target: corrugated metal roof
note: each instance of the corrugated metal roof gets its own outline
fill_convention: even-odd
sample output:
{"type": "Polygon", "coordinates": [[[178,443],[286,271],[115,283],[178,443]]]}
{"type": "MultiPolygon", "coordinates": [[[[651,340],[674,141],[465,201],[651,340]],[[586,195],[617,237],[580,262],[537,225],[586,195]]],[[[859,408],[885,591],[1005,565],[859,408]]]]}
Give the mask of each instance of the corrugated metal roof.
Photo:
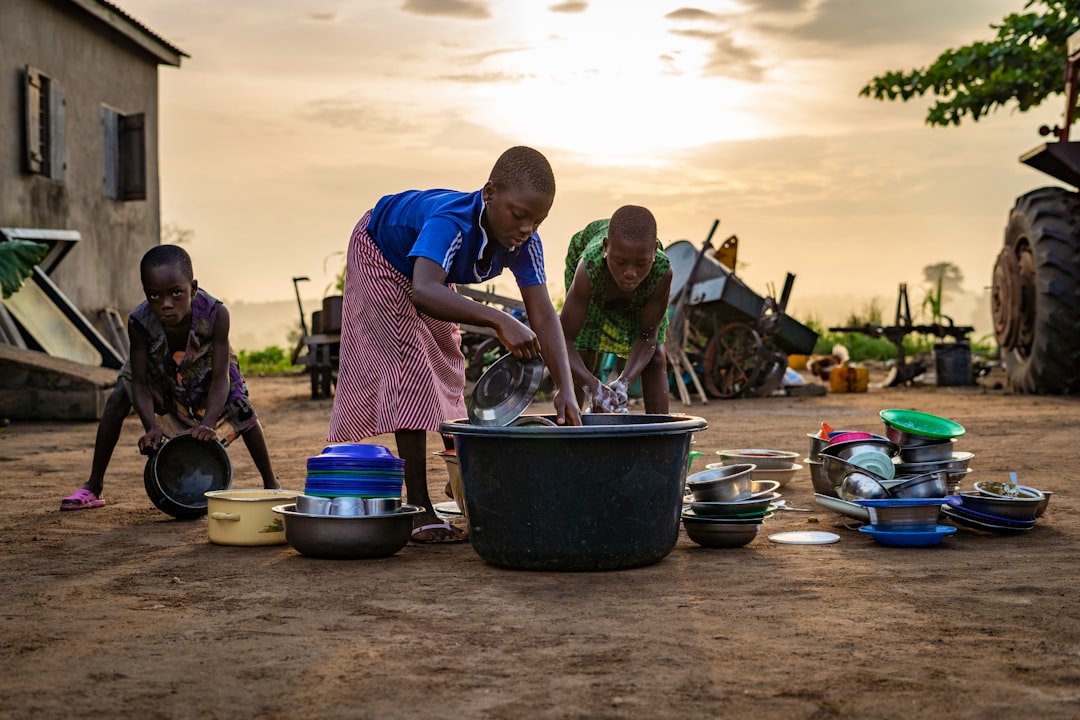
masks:
{"type": "Polygon", "coordinates": [[[181,57],[191,57],[189,55],[156,33],[115,4],[106,0],[66,0],[71,4],[81,8],[132,40],[138,45],[152,54],[163,64],[179,66],[181,57]]]}

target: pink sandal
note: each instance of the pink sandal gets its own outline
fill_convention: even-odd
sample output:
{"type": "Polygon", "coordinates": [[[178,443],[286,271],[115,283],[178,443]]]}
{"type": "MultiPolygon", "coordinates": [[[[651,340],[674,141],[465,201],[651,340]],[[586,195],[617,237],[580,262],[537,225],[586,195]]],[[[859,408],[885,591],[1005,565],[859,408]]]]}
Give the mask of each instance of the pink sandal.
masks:
{"type": "Polygon", "coordinates": [[[96,508],[104,506],[105,502],[92,492],[84,488],[80,488],[69,496],[61,501],[60,510],[66,511],[96,508]]]}

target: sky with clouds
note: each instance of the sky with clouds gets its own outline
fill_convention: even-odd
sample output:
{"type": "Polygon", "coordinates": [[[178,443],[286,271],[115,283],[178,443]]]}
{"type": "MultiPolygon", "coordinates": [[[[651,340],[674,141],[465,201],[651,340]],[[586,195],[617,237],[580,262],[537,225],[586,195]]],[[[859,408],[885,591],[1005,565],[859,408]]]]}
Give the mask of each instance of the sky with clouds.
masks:
{"type": "MultiPolygon", "coordinates": [[[[656,214],[662,241],[702,241],[718,217],[717,239],[739,237],[739,274],[761,294],[796,273],[791,312],[835,324],[875,296],[890,316],[901,281],[918,287],[925,265],[948,261],[961,268],[969,292],[987,287],[1009,209],[1017,195],[1052,181],[1017,162],[1018,155],[1040,143],[1037,127],[1058,121],[1063,103],[1054,100],[1026,115],[1004,112],[959,128],[928,128],[923,121],[926,103],[880,103],[857,96],[872,75],[930,64],[943,49],[992,37],[991,24],[1023,6],[1023,0],[718,0],[714,2],[583,0],[116,0],[124,10],[191,55],[178,68],[160,68],[162,220],[194,231],[190,245],[200,283],[228,301],[288,300],[294,274],[311,276],[313,295],[328,284],[354,223],[382,195],[412,188],[479,189],[497,155],[510,145],[529,144],[549,156],[559,185],[553,210],[542,229],[552,296],[561,296],[564,252],[573,232],[625,204],[644,204],[656,214]]],[[[959,323],[969,323],[970,308],[954,308],[959,323]]],[[[509,279],[496,289],[513,293],[509,279]]]]}

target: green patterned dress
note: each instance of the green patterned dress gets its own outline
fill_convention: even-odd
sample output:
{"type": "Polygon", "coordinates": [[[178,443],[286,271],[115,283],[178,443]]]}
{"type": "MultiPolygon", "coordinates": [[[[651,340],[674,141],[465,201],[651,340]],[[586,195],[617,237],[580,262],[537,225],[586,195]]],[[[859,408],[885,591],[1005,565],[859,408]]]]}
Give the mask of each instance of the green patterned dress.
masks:
{"type": "MultiPolygon", "coordinates": [[[[603,253],[603,240],[607,235],[609,219],[593,221],[572,237],[566,259],[564,280],[568,292],[579,264],[583,259],[591,288],[584,324],[573,345],[580,351],[609,352],[625,359],[640,333],[642,311],[649,298],[670,267],[670,261],[658,244],[651,272],[628,300],[605,300],[609,275],[603,253]]],[[[664,343],[668,321],[666,312],[661,320],[657,338],[658,343],[664,343]]]]}

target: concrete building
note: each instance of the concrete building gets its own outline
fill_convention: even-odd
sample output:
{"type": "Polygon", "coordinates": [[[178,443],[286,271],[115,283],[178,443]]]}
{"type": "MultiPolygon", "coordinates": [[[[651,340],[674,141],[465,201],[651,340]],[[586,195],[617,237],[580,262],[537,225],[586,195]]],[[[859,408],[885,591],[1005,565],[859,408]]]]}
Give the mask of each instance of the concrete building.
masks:
{"type": "Polygon", "coordinates": [[[0,5],[0,228],[60,230],[68,254],[47,273],[75,306],[96,323],[103,308],[118,309],[123,316],[144,298],[136,267],[139,258],[150,247],[160,242],[160,209],[158,171],[158,65],[179,66],[186,54],[106,0],[1,0],[0,5]]]}

